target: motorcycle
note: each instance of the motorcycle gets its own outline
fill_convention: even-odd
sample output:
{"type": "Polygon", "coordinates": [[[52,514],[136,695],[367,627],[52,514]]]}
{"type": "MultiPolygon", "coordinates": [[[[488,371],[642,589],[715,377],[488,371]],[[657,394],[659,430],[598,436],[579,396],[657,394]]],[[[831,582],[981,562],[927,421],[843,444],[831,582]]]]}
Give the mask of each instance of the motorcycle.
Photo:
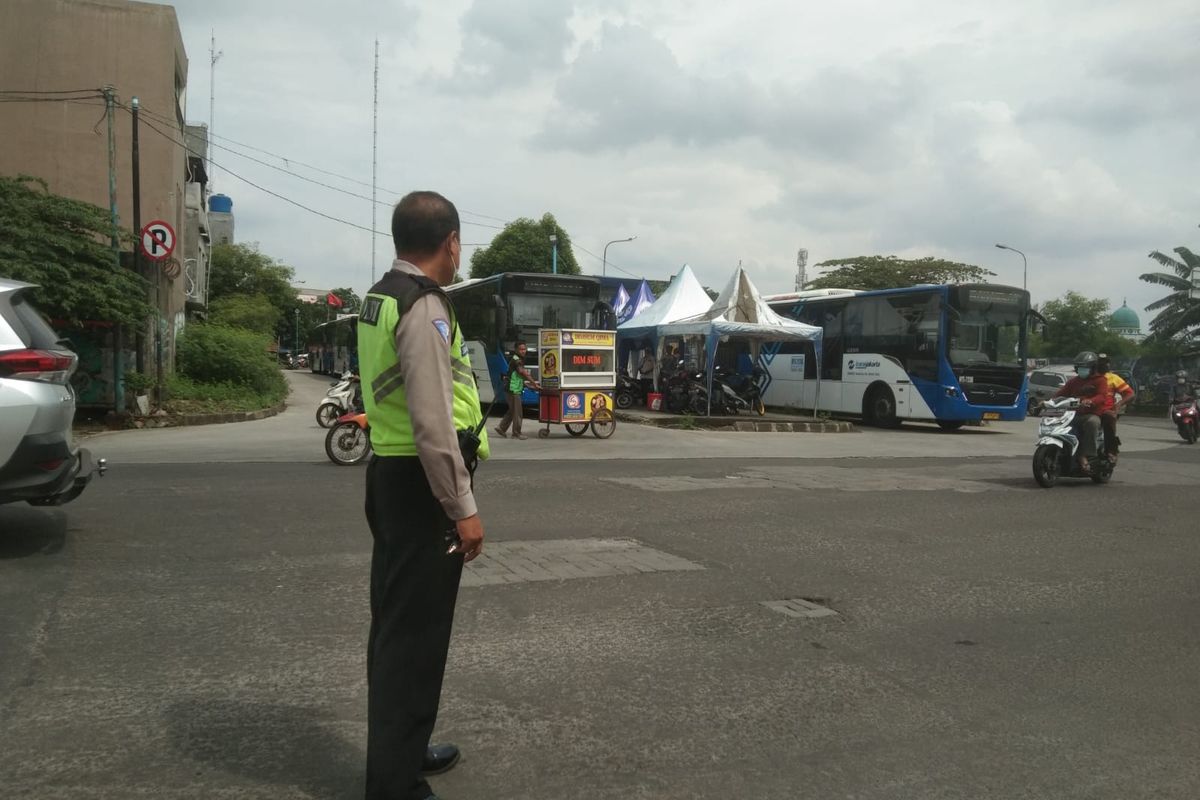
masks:
{"type": "Polygon", "coordinates": [[[645,405],[646,399],[642,384],[625,373],[618,374],[614,399],[615,405],[620,409],[627,409],[637,405],[645,405]]]}
{"type": "Polygon", "coordinates": [[[713,387],[714,391],[713,404],[713,411],[720,414],[735,415],[740,411],[748,411],[753,406],[731,385],[737,382],[736,377],[726,375],[722,367],[718,366],[713,369],[713,387]]]}
{"type": "Polygon", "coordinates": [[[359,463],[371,454],[371,446],[366,414],[361,412],[352,412],[339,417],[326,435],[325,448],[327,456],[337,465],[348,466],[359,463]]]}
{"type": "Polygon", "coordinates": [[[663,369],[662,377],[664,388],[664,400],[667,410],[671,413],[680,414],[687,413],[695,415],[705,415],[708,410],[707,392],[704,373],[694,373],[689,370],[684,362],[680,361],[672,370],[663,369]]]}
{"type": "Polygon", "coordinates": [[[1089,460],[1090,472],[1082,472],[1075,457],[1079,447],[1078,428],[1074,425],[1082,402],[1077,398],[1049,399],[1043,403],[1037,445],[1032,461],[1033,474],[1038,484],[1045,488],[1051,488],[1062,478],[1089,478],[1097,484],[1108,483],[1116,466],[1106,457],[1102,428],[1097,434],[1096,455],[1089,460]]]}
{"type": "Polygon", "coordinates": [[[345,413],[362,410],[361,390],[358,376],[348,372],[342,376],[340,380],[333,383],[327,392],[326,398],[321,401],[316,411],[316,421],[321,428],[331,428],[345,413]]]}
{"type": "Polygon", "coordinates": [[[1195,444],[1200,434],[1200,416],[1199,415],[1196,398],[1175,402],[1172,407],[1172,419],[1176,425],[1179,435],[1189,444],[1195,444]]]}

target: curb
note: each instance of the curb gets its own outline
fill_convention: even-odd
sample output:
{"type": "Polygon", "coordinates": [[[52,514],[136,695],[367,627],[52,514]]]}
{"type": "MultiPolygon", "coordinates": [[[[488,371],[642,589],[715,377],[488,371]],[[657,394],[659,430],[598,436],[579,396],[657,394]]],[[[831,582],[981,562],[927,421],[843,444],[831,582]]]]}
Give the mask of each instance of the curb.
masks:
{"type": "MultiPolygon", "coordinates": [[[[814,421],[796,422],[760,421],[723,417],[694,417],[692,429],[749,432],[841,433],[850,433],[856,430],[852,423],[844,421],[814,421]]],[[[618,421],[634,424],[641,424],[670,429],[682,429],[680,423],[682,419],[677,417],[649,418],[617,411],[615,415],[618,421]]]]}
{"type": "Polygon", "coordinates": [[[154,417],[135,418],[131,422],[133,428],[149,429],[158,428],[193,426],[262,420],[279,414],[287,407],[285,402],[267,408],[245,412],[228,412],[222,413],[169,415],[154,417]]]}

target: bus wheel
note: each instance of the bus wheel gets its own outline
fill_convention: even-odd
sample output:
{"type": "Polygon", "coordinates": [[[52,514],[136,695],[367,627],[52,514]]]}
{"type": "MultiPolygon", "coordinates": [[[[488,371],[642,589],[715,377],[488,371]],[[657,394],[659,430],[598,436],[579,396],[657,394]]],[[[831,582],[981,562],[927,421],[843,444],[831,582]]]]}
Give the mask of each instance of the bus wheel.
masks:
{"type": "Polygon", "coordinates": [[[869,393],[864,404],[864,419],[870,424],[885,428],[894,428],[899,427],[900,421],[897,416],[895,399],[890,389],[884,386],[878,386],[869,393]]]}
{"type": "Polygon", "coordinates": [[[962,428],[965,424],[965,420],[940,420],[936,422],[940,428],[945,431],[956,431],[962,428]]]}

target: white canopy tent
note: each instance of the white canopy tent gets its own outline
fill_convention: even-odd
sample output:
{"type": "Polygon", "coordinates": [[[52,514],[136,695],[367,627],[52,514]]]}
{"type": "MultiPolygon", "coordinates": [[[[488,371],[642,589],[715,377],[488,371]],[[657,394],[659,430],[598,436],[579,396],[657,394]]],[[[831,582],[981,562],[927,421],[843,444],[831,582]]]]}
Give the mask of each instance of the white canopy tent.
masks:
{"type": "Polygon", "coordinates": [[[656,336],[656,330],[660,325],[703,314],[711,307],[712,301],[695,276],[690,266],[685,264],[673,279],[669,286],[655,302],[619,326],[618,331],[622,337],[656,336]]]}
{"type": "MultiPolygon", "coordinates": [[[[711,399],[713,363],[719,341],[740,338],[751,342],[753,360],[757,363],[761,342],[812,341],[817,362],[817,392],[819,398],[819,384],[822,329],[782,317],[771,310],[740,265],[734,272],[722,293],[709,309],[697,315],[658,325],[655,331],[661,336],[678,336],[701,335],[706,337],[706,365],[709,394],[711,399]]],[[[814,401],[814,415],[818,405],[814,401]]]]}
{"type": "Polygon", "coordinates": [[[696,278],[690,266],[685,264],[676,275],[661,296],[652,304],[625,322],[618,326],[618,337],[626,354],[641,342],[647,345],[645,349],[655,348],[655,382],[656,386],[662,358],[663,340],[658,331],[662,326],[681,319],[693,317],[702,314],[712,306],[712,300],[696,278]]]}

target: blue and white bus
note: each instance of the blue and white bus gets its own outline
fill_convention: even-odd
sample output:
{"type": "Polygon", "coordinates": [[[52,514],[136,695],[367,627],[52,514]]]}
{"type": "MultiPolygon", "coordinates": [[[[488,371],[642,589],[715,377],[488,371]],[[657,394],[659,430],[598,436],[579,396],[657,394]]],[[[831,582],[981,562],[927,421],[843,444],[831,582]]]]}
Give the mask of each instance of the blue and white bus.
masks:
{"type": "Polygon", "coordinates": [[[989,284],[927,285],[877,291],[819,290],[767,297],[770,306],[780,315],[824,328],[818,391],[816,362],[811,343],[764,346],[761,358],[768,377],[764,400],[767,405],[802,408],[859,416],[867,423],[893,428],[903,420],[935,422],[950,431],[975,420],[1022,420],[1027,412],[1026,353],[1030,295],[1023,289],[989,284]]]}
{"type": "MultiPolygon", "coordinates": [[[[517,339],[524,341],[528,347],[525,364],[532,377],[537,378],[539,373],[538,332],[539,328],[559,328],[615,330],[615,315],[610,305],[602,300],[599,278],[587,276],[535,273],[503,273],[486,278],[471,280],[449,286],[446,290],[451,299],[467,345],[478,386],[481,402],[490,403],[497,393],[503,394],[500,380],[506,369],[506,352],[511,351],[517,339]]],[[[528,389],[522,397],[524,406],[536,406],[538,395],[528,389]]]]}

